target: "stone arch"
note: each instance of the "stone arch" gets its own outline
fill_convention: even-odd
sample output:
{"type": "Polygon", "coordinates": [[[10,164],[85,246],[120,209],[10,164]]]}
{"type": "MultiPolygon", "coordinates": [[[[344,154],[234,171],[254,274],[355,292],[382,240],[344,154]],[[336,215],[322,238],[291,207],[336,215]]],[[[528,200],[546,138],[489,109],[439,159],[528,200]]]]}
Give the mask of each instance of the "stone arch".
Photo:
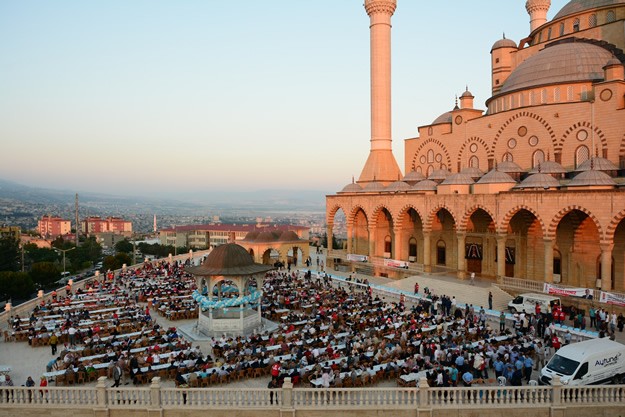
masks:
{"type": "Polygon", "coordinates": [[[529,212],[534,215],[539,222],[543,236],[546,236],[547,229],[546,228],[545,223],[542,218],[535,209],[525,205],[517,205],[506,213],[504,217],[501,219],[500,223],[497,228],[497,234],[506,234],[509,224],[512,219],[519,211],[524,210],[529,212]]]}
{"type": "Polygon", "coordinates": [[[576,210],[581,212],[587,215],[594,223],[597,229],[600,238],[604,236],[603,228],[600,222],[594,214],[589,210],[581,206],[575,205],[571,205],[560,210],[554,217],[551,221],[547,230],[545,237],[548,238],[555,238],[557,229],[560,222],[565,216],[571,212],[576,210]]]}
{"type": "MultiPolygon", "coordinates": [[[[465,149],[473,143],[475,143],[483,147],[486,152],[487,158],[490,153],[490,147],[486,141],[481,138],[476,136],[472,136],[466,140],[461,146],[458,152],[457,160],[457,164],[462,167],[462,160],[464,155],[465,149]]],[[[484,167],[487,166],[487,161],[480,161],[480,165],[484,167]]],[[[478,151],[479,153],[479,148],[478,151]]]]}
{"type": "Polygon", "coordinates": [[[504,122],[498,130],[494,138],[490,151],[489,158],[495,158],[495,151],[500,138],[505,131],[508,126],[513,122],[523,117],[527,117],[533,119],[537,121],[545,128],[549,135],[551,139],[551,143],[555,150],[556,142],[556,136],[554,130],[544,118],[536,114],[529,111],[520,111],[512,116],[504,122]]]}
{"type": "Polygon", "coordinates": [[[619,150],[619,168],[621,168],[625,167],[625,133],[622,138],[619,150]]]}
{"type": "Polygon", "coordinates": [[[339,204],[335,204],[331,209],[327,211],[327,215],[326,222],[329,223],[334,223],[334,219],[338,211],[341,210],[344,212],[347,218],[348,211],[343,206],[339,204]]]}
{"type": "Polygon", "coordinates": [[[346,211],[346,223],[349,225],[353,224],[354,219],[356,215],[359,211],[363,212],[368,222],[370,217],[365,209],[365,208],[358,204],[358,205],[353,206],[351,210],[349,212],[349,216],[346,211]]]}
{"type": "MultiPolygon", "coordinates": [[[[439,147],[444,154],[444,158],[448,168],[450,170],[452,161],[446,146],[440,141],[436,139],[430,138],[421,143],[417,149],[412,159],[411,166],[411,170],[416,170],[417,166],[423,165],[417,160],[424,148],[429,145],[433,144],[439,147]]],[[[443,161],[440,162],[443,163],[443,161]]]]}
{"type": "Polygon", "coordinates": [[[478,204],[468,209],[463,215],[460,220],[457,224],[458,232],[466,232],[468,222],[471,217],[476,211],[480,209],[487,213],[490,216],[494,223],[496,218],[493,214],[491,210],[482,205],[478,204]]]}
{"type": "Polygon", "coordinates": [[[375,227],[375,226],[377,222],[377,218],[380,213],[382,210],[386,210],[389,214],[394,225],[395,223],[396,225],[396,221],[395,217],[390,209],[386,204],[382,203],[375,207],[370,218],[368,219],[371,223],[371,225],[375,227]]]}
{"type": "Polygon", "coordinates": [[[614,235],[616,231],[617,228],[623,219],[625,219],[625,209],[623,210],[622,210],[613,217],[610,223],[606,229],[605,241],[612,242],[614,241],[614,235]]]}
{"type": "Polygon", "coordinates": [[[403,226],[402,221],[403,217],[405,216],[410,209],[412,209],[417,213],[423,224],[425,218],[422,213],[415,205],[411,204],[406,204],[405,206],[401,208],[399,212],[398,211],[397,219],[395,222],[396,227],[401,227],[403,226]]]}
{"type": "MultiPolygon", "coordinates": [[[[567,129],[560,140],[555,144],[554,149],[555,152],[562,152],[564,144],[566,143],[569,136],[576,131],[581,128],[586,128],[590,130],[594,131],[595,138],[598,139],[601,144],[601,151],[608,149],[607,139],[604,133],[595,125],[594,127],[590,122],[584,121],[573,124],[567,129]]],[[[594,157],[595,149],[591,149],[590,155],[594,157]]],[[[602,156],[602,152],[601,154],[598,156],[602,156]]],[[[623,144],[620,146],[623,147],[623,144]]],[[[597,143],[595,140],[595,144],[597,143]]]]}
{"type": "Polygon", "coordinates": [[[441,204],[436,206],[429,212],[428,216],[423,219],[424,230],[431,230],[433,217],[442,209],[446,210],[451,216],[457,228],[458,222],[457,217],[453,211],[445,204],[441,204]]]}

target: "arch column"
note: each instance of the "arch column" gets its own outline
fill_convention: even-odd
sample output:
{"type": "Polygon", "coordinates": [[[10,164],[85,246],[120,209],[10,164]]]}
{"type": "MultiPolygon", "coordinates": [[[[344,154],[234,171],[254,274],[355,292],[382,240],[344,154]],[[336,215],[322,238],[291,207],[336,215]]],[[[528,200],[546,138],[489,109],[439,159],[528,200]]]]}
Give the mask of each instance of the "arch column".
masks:
{"type": "Polygon", "coordinates": [[[392,242],[393,246],[393,259],[403,260],[403,245],[404,247],[403,238],[403,231],[400,226],[393,229],[394,235],[394,241],[392,242]]]}
{"type": "Polygon", "coordinates": [[[349,224],[348,222],[347,227],[347,247],[346,249],[348,254],[350,254],[352,253],[352,249],[353,229],[353,224],[349,224]]]}
{"type": "Polygon", "coordinates": [[[544,248],[545,252],[544,257],[544,281],[547,283],[553,283],[553,249],[554,241],[551,239],[544,239],[544,248]]]}
{"type": "Polygon", "coordinates": [[[368,241],[369,255],[371,257],[376,256],[375,249],[375,245],[376,231],[374,226],[370,225],[368,225],[368,233],[369,237],[368,241]]]}
{"type": "Polygon", "coordinates": [[[423,231],[423,247],[424,255],[423,259],[424,267],[424,272],[430,273],[432,269],[431,266],[431,232],[423,231]]]}
{"type": "Polygon", "coordinates": [[[497,245],[497,278],[499,282],[505,275],[505,244],[507,239],[507,235],[497,235],[496,239],[497,245]]]}
{"type": "Polygon", "coordinates": [[[333,223],[328,223],[327,226],[327,249],[328,253],[333,250],[333,223]]]}
{"type": "Polygon", "coordinates": [[[457,233],[457,277],[460,279],[466,279],[466,263],[465,254],[466,246],[465,248],[466,238],[466,233],[457,233]]]}
{"type": "Polygon", "coordinates": [[[608,244],[604,243],[600,245],[601,253],[600,257],[601,269],[601,289],[604,291],[612,291],[612,251],[614,246],[613,242],[608,244]]]}

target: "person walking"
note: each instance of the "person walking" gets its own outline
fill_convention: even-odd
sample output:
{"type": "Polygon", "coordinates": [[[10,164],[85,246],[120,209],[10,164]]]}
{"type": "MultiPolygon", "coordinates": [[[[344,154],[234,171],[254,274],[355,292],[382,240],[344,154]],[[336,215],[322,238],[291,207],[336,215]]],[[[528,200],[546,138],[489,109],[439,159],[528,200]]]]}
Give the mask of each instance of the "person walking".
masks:
{"type": "Polygon", "coordinates": [[[58,342],[58,338],[56,334],[57,333],[52,333],[52,334],[49,339],[49,342],[48,342],[51,347],[51,351],[52,355],[56,355],[58,342]]]}
{"type": "Polygon", "coordinates": [[[489,310],[492,310],[493,308],[493,296],[491,291],[489,291],[488,298],[488,302],[489,310]]]}
{"type": "Polygon", "coordinates": [[[475,285],[475,272],[471,272],[470,275],[470,285],[475,285]]]}

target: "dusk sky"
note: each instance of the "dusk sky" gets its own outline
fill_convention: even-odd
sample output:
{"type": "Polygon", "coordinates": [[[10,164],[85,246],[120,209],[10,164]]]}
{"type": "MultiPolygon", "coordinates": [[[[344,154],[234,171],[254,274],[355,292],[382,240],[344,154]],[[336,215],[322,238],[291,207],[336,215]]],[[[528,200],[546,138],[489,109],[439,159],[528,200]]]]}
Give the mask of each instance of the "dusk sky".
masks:
{"type": "MultiPolygon", "coordinates": [[[[358,176],[369,153],[370,125],[369,77],[369,21],[361,0],[229,0],[174,0],[44,1],[0,0],[0,178],[28,185],[70,190],[153,196],[182,191],[285,189],[320,190],[331,195],[358,176]]],[[[415,127],[426,124],[454,106],[454,96],[462,93],[467,85],[476,98],[476,107],[483,108],[490,91],[490,46],[503,36],[517,41],[529,34],[529,21],[524,0],[453,0],[442,2],[399,0],[392,31],[393,148],[400,167],[404,169],[404,139],[418,135],[415,127]]],[[[549,19],[568,1],[553,0],[549,19]]]]}

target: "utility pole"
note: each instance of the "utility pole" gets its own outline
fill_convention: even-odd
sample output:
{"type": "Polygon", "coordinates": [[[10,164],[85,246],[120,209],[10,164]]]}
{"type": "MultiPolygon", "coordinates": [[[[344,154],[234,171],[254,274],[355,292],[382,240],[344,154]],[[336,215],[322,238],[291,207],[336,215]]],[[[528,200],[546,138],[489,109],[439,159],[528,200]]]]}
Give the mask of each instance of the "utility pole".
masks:
{"type": "Polygon", "coordinates": [[[65,275],[66,269],[66,260],[65,256],[66,252],[76,249],[76,247],[71,247],[73,248],[65,249],[54,249],[57,251],[61,251],[63,255],[63,275],[65,275]]]}
{"type": "Polygon", "coordinates": [[[78,193],[76,193],[75,196],[75,220],[76,224],[75,241],[75,246],[79,246],[79,226],[80,228],[79,219],[79,210],[78,193]]]}

